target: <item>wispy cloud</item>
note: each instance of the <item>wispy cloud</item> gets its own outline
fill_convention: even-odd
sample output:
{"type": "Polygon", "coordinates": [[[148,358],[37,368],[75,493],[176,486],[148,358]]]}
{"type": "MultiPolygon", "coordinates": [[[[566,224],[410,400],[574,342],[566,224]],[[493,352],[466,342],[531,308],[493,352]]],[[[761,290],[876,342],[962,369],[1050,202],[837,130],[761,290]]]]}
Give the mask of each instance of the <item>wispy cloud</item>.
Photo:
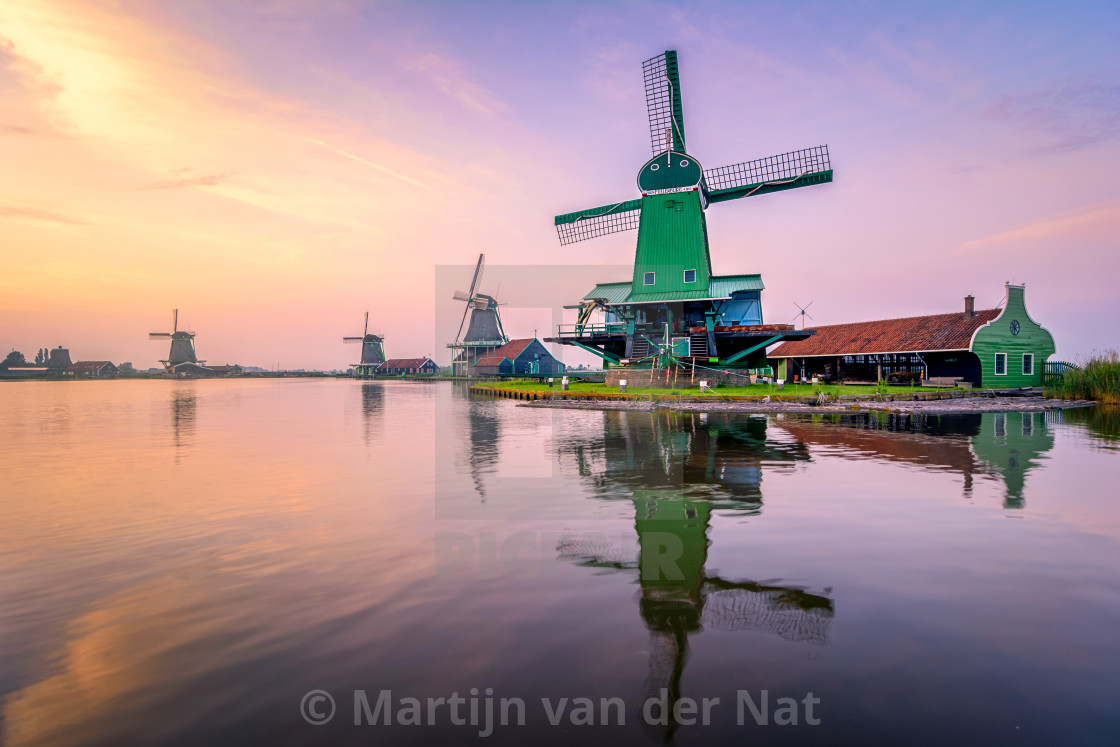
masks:
{"type": "Polygon", "coordinates": [[[0,133],[14,135],[31,135],[35,134],[34,131],[29,128],[21,126],[4,123],[0,123],[0,133]]]}
{"type": "Polygon", "coordinates": [[[195,176],[188,170],[178,170],[176,179],[136,187],[129,191],[140,191],[170,189],[215,186],[226,182],[233,174],[215,174],[195,176]]]}
{"type": "Polygon", "coordinates": [[[1094,145],[1111,139],[1120,135],[1120,83],[1101,80],[1081,80],[1061,83],[1050,88],[1030,93],[1005,97],[990,105],[984,113],[988,118],[1010,122],[1021,130],[1037,134],[1046,141],[1041,150],[1052,152],[1066,152],[1094,145]]]}
{"type": "Polygon", "coordinates": [[[406,69],[422,73],[443,93],[467,108],[485,116],[492,117],[508,113],[509,107],[485,87],[469,78],[463,71],[461,64],[454,60],[431,53],[426,53],[408,60],[403,64],[406,69]]]}
{"type": "Polygon", "coordinates": [[[7,218],[19,218],[65,225],[88,225],[88,222],[54,210],[0,199],[0,217],[7,218]]]}
{"type": "Polygon", "coordinates": [[[1109,203],[1098,203],[1062,213],[1039,221],[1033,221],[1018,227],[991,235],[962,243],[957,249],[958,253],[969,251],[997,249],[1003,247],[1016,247],[1035,239],[1057,237],[1089,225],[1120,220],[1120,200],[1109,203]]]}
{"type": "Polygon", "coordinates": [[[312,138],[312,142],[341,156],[352,160],[410,184],[425,189],[430,189],[427,185],[413,178],[395,171],[385,166],[371,161],[331,145],[318,139],[312,138]]]}

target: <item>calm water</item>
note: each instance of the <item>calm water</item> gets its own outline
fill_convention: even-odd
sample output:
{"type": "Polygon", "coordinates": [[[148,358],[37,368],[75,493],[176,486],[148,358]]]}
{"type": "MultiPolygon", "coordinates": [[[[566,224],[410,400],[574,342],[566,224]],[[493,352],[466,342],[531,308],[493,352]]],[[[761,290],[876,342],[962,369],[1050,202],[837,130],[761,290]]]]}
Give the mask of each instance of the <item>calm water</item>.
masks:
{"type": "Polygon", "coordinates": [[[476,740],[492,711],[497,743],[837,743],[1115,744],[1120,726],[1120,461],[1114,416],[1103,413],[1007,414],[900,421],[863,416],[828,419],[533,410],[502,400],[473,400],[453,384],[319,380],[14,382],[0,386],[0,728],[8,744],[427,744],[476,740]],[[389,689],[392,725],[366,723],[360,690],[372,710],[389,689]],[[659,723],[661,699],[687,720],[695,700],[697,724],[659,723]],[[457,727],[448,706],[427,704],[455,693],[465,698],[457,727]],[[554,727],[543,702],[565,709],[554,727]]]}

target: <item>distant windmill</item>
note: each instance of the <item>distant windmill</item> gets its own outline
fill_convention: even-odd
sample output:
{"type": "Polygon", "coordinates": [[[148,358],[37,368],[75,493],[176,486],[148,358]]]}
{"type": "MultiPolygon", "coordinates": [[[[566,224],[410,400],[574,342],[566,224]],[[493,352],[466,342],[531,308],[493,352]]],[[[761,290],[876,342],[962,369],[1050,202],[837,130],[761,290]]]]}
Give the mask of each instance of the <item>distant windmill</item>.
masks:
{"type": "Polygon", "coordinates": [[[365,325],[362,337],[343,337],[343,343],[362,343],[362,350],[359,364],[355,364],[355,375],[359,377],[373,376],[378,366],[386,361],[383,344],[384,339],[381,335],[369,334],[368,329],[368,320],[369,314],[368,310],[365,314],[365,325]]]}
{"type": "Polygon", "coordinates": [[[149,333],[149,339],[171,339],[171,344],[168,359],[160,361],[168,372],[172,372],[175,367],[184,363],[190,363],[199,364],[205,362],[198,360],[194,344],[195,332],[178,330],[177,324],[178,320],[178,309],[174,309],[173,324],[173,330],[169,333],[149,333]]]}
{"type": "Polygon", "coordinates": [[[481,281],[485,267],[484,254],[480,254],[470,286],[469,292],[457,291],[452,295],[454,300],[465,302],[464,314],[454,342],[447,346],[458,351],[454,355],[452,363],[453,376],[469,376],[471,366],[477,358],[507,343],[508,339],[501,324],[498,301],[492,296],[480,292],[481,281]],[[465,336],[462,332],[465,325],[467,329],[465,336]],[[471,320],[467,325],[468,314],[471,320]]]}
{"type": "Polygon", "coordinates": [[[800,318],[802,330],[805,328],[805,318],[813,319],[813,317],[807,313],[807,309],[812,305],[813,301],[810,301],[807,305],[803,307],[795,301],[794,304],[799,310],[799,314],[795,315],[794,322],[800,318]]]}

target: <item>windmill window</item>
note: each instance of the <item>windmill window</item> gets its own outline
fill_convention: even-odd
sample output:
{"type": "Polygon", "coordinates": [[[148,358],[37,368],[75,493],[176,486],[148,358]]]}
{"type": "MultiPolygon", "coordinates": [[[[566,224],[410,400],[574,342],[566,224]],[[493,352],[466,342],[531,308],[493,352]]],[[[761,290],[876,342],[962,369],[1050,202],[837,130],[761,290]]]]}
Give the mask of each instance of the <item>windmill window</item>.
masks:
{"type": "Polygon", "coordinates": [[[689,165],[689,163],[687,160],[683,160],[679,162],[681,167],[685,167],[689,165]]]}
{"type": "Polygon", "coordinates": [[[684,270],[684,274],[683,283],[692,283],[696,282],[696,269],[690,269],[688,270],[684,270]]]}
{"type": "Polygon", "coordinates": [[[1005,353],[996,353],[994,361],[994,371],[995,375],[1006,375],[1007,372],[1006,367],[1006,359],[1007,357],[1005,353]]]}
{"type": "Polygon", "coordinates": [[[644,285],[655,285],[655,272],[645,272],[644,275],[644,285]]]}
{"type": "Polygon", "coordinates": [[[659,169],[659,164],[653,164],[649,167],[651,171],[655,171],[659,169]]]}
{"type": "Polygon", "coordinates": [[[1033,375],[1033,354],[1023,354],[1022,373],[1026,376],[1033,375]]]}

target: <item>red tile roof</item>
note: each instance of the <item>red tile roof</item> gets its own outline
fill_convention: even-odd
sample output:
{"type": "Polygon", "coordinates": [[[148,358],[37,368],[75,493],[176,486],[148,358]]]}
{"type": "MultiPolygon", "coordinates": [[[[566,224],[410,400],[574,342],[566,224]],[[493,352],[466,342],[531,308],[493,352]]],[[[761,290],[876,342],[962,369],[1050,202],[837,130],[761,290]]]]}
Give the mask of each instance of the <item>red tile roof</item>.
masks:
{"type": "Polygon", "coordinates": [[[980,310],[973,315],[963,312],[815,327],[816,334],[803,340],[783,342],[768,356],[772,358],[827,356],[917,352],[947,350],[968,350],[974,331],[1001,315],[1001,309],[980,310]]]}
{"type": "Polygon", "coordinates": [[[506,360],[506,356],[487,355],[479,358],[471,365],[476,366],[497,366],[504,360],[506,360]]]}
{"type": "Polygon", "coordinates": [[[521,339],[513,340],[477,359],[473,365],[492,366],[500,364],[502,358],[509,358],[512,363],[530,345],[534,342],[535,338],[521,339]]]}
{"type": "Polygon", "coordinates": [[[433,361],[429,358],[411,358],[409,359],[390,359],[381,364],[380,368],[389,369],[397,369],[420,368],[430,361],[435,365],[433,361]]]}
{"type": "Polygon", "coordinates": [[[109,361],[78,361],[67,366],[67,371],[75,373],[97,373],[104,367],[114,365],[109,361]]]}

